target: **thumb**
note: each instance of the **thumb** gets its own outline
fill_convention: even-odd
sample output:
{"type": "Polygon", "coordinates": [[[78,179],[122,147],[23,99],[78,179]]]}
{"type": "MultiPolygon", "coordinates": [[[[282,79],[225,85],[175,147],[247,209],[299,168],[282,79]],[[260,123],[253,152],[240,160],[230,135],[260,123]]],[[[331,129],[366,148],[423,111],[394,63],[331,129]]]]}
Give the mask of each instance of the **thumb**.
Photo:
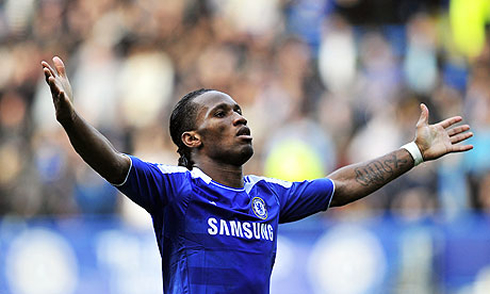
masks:
{"type": "Polygon", "coordinates": [[[424,125],[428,125],[429,111],[427,107],[424,103],[421,103],[420,105],[421,113],[418,121],[416,125],[418,127],[424,125]]]}

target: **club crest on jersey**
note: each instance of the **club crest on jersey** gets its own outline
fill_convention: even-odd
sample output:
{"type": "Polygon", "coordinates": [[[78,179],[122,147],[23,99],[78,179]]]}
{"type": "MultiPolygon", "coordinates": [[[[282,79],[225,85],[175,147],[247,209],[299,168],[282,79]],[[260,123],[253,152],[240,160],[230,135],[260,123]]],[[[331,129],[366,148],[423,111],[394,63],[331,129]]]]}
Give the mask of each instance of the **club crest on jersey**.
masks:
{"type": "Polygon", "coordinates": [[[255,215],[260,218],[262,219],[266,219],[268,215],[264,200],[259,197],[256,197],[252,199],[252,209],[255,215]]]}

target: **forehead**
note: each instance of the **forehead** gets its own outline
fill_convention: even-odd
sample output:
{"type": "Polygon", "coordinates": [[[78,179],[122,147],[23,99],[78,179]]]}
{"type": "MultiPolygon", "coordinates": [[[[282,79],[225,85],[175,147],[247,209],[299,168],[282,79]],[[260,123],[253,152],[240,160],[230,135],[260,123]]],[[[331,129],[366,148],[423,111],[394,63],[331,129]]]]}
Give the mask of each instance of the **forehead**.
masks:
{"type": "Polygon", "coordinates": [[[225,104],[233,107],[233,106],[237,105],[237,102],[233,100],[230,96],[224,93],[217,91],[209,91],[195,98],[193,102],[199,105],[199,113],[202,113],[212,109],[217,106],[225,104]]]}

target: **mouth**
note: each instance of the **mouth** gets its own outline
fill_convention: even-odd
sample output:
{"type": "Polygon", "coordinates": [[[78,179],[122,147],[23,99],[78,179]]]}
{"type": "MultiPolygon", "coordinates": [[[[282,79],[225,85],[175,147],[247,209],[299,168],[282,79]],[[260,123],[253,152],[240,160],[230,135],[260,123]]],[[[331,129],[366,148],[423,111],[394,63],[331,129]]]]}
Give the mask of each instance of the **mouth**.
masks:
{"type": "Polygon", "coordinates": [[[249,127],[245,126],[243,126],[237,131],[236,136],[242,139],[248,140],[252,140],[251,131],[249,127]]]}

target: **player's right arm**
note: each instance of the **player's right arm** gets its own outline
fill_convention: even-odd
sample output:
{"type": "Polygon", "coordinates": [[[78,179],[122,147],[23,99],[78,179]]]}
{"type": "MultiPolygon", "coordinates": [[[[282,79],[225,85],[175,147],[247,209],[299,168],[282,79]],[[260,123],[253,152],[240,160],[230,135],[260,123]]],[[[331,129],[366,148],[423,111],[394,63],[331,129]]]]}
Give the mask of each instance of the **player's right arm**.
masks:
{"type": "Polygon", "coordinates": [[[50,88],[57,120],[62,126],[67,134],[72,145],[77,153],[81,156],[84,161],[109,182],[115,184],[121,184],[125,179],[131,166],[131,162],[129,158],[116,150],[112,144],[102,134],[83,119],[76,111],[72,102],[72,92],[63,61],[58,57],[53,57],[53,67],[47,61],[42,61],[41,63],[46,80],[50,88]]]}

